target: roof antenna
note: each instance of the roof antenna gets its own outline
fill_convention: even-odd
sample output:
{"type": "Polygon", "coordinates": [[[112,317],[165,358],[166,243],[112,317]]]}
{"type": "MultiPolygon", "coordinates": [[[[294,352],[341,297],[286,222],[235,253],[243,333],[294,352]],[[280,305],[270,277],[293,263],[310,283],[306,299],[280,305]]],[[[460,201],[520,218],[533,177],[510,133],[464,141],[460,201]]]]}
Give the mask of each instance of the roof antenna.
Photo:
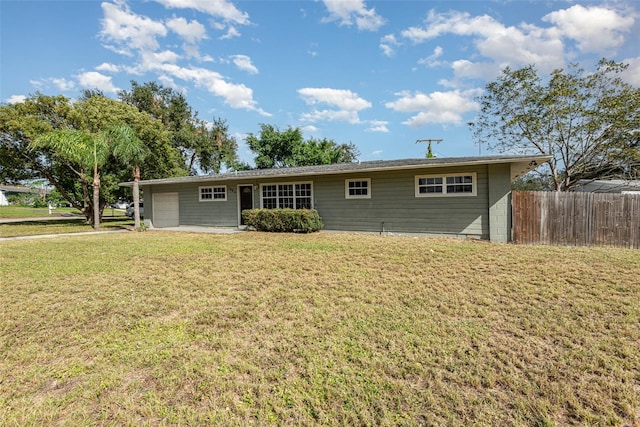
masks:
{"type": "Polygon", "coordinates": [[[439,143],[444,140],[442,139],[419,139],[415,141],[417,142],[415,143],[427,142],[428,144],[428,150],[426,154],[426,158],[433,158],[437,157],[433,154],[432,147],[432,142],[439,143]]]}

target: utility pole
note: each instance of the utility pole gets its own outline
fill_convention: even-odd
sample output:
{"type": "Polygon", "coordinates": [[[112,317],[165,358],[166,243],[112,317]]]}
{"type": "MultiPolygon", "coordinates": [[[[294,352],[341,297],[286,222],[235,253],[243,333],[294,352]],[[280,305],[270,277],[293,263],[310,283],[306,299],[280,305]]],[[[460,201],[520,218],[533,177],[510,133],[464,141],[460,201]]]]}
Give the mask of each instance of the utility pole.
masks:
{"type": "Polygon", "coordinates": [[[415,143],[427,142],[428,144],[428,150],[426,156],[426,158],[433,158],[435,157],[432,151],[432,142],[439,143],[444,140],[442,139],[419,139],[415,141],[417,142],[415,143]]]}

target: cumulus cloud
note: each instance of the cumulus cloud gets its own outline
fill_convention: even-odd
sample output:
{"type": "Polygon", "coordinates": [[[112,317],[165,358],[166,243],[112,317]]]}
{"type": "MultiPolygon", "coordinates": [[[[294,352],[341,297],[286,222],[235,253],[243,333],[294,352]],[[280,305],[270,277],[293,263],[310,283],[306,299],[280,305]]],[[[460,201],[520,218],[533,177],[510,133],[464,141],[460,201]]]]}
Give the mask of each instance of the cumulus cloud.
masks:
{"type": "Polygon", "coordinates": [[[124,53],[131,54],[131,49],[144,49],[155,50],[159,48],[159,44],[157,38],[166,36],[167,30],[164,24],[147,17],[133,13],[125,3],[115,4],[104,2],[101,5],[103,10],[104,16],[102,23],[101,37],[108,43],[114,43],[118,46],[110,46],[112,50],[116,50],[120,53],[124,53]]]}
{"type": "Polygon", "coordinates": [[[607,53],[611,49],[621,46],[624,42],[624,33],[630,32],[634,24],[634,17],[625,15],[615,10],[599,6],[585,7],[581,5],[575,5],[567,9],[555,11],[545,16],[541,20],[554,24],[562,36],[575,40],[580,51],[585,52],[607,53]]]}
{"type": "Polygon", "coordinates": [[[6,99],[6,103],[9,104],[14,104],[23,102],[26,100],[26,96],[22,95],[13,95],[6,99]]]}
{"type": "MultiPolygon", "coordinates": [[[[143,75],[149,72],[157,74],[158,78],[169,87],[178,87],[180,80],[194,84],[223,99],[224,103],[231,107],[253,111],[264,116],[271,116],[259,107],[253,97],[253,90],[245,85],[231,82],[219,73],[205,68],[182,65],[181,61],[187,58],[195,58],[201,61],[214,61],[209,55],[201,56],[198,47],[199,42],[208,37],[204,26],[197,21],[174,16],[163,23],[135,13],[129,7],[124,0],[113,3],[102,3],[104,17],[100,34],[107,48],[120,54],[136,57],[137,61],[131,65],[118,67],[118,70],[137,75],[143,75]],[[184,55],[179,54],[170,49],[163,49],[160,42],[170,30],[184,40],[184,55]]],[[[218,22],[211,23],[214,28],[222,30],[229,24],[227,34],[221,38],[235,37],[240,35],[232,24],[250,24],[248,15],[225,0],[212,1],[206,0],[155,0],[168,8],[191,8],[223,20],[225,24],[218,22]]],[[[106,92],[115,92],[119,89],[111,83],[111,78],[97,72],[89,72],[77,76],[82,87],[98,88],[106,92]]],[[[237,55],[231,58],[238,67],[250,73],[257,73],[258,69],[251,62],[249,56],[237,55]]],[[[105,63],[98,67],[98,71],[115,71],[116,67],[105,63]]]]}
{"type": "Polygon", "coordinates": [[[324,121],[342,121],[354,124],[360,122],[359,111],[371,107],[371,103],[360,97],[355,93],[348,90],[344,90],[328,88],[302,88],[297,91],[307,104],[312,106],[321,105],[327,105],[335,108],[321,110],[315,109],[308,113],[304,113],[301,117],[303,121],[313,122],[324,121]]]}
{"type": "Polygon", "coordinates": [[[457,90],[446,92],[434,92],[430,94],[426,94],[419,92],[412,93],[408,91],[399,92],[395,94],[398,98],[396,101],[386,103],[385,106],[395,111],[406,113],[418,113],[402,123],[414,128],[420,127],[428,124],[459,125],[463,124],[463,115],[470,112],[479,110],[479,105],[472,99],[481,93],[479,89],[464,91],[457,90]]]}
{"type": "Polygon", "coordinates": [[[438,58],[442,56],[443,52],[443,48],[441,46],[437,46],[431,55],[425,58],[418,60],[418,64],[424,65],[430,68],[433,68],[438,66],[442,64],[442,62],[437,60],[438,58]]]}
{"type": "Polygon", "coordinates": [[[99,71],[112,72],[118,72],[120,68],[116,65],[108,63],[105,62],[94,68],[99,71]]]}
{"type": "Polygon", "coordinates": [[[235,55],[231,57],[233,62],[238,68],[251,74],[259,74],[258,68],[253,65],[250,57],[245,55],[235,55]]]}
{"type": "Polygon", "coordinates": [[[86,89],[97,89],[106,93],[117,93],[120,89],[113,84],[111,76],[107,76],[97,72],[93,71],[88,71],[90,72],[85,72],[77,76],[78,81],[80,86],[86,89]]]}
{"type": "Polygon", "coordinates": [[[249,16],[248,14],[237,9],[235,5],[225,0],[154,0],[157,2],[168,8],[183,9],[194,9],[201,12],[223,20],[240,24],[245,25],[250,23],[249,16]]]}
{"type": "Polygon", "coordinates": [[[392,57],[395,53],[395,48],[400,45],[396,38],[394,34],[388,34],[381,38],[379,46],[385,56],[392,57]]]}
{"type": "Polygon", "coordinates": [[[361,0],[323,0],[326,7],[330,15],[322,20],[328,22],[339,21],[339,25],[351,26],[355,24],[359,30],[376,31],[386,23],[385,19],[377,14],[374,8],[367,9],[366,4],[361,0]]]}
{"type": "Polygon", "coordinates": [[[389,130],[387,126],[389,122],[387,121],[376,120],[372,120],[368,122],[369,126],[366,130],[368,132],[389,133],[389,130]]]}
{"type": "Polygon", "coordinates": [[[55,87],[59,91],[69,91],[74,89],[75,85],[74,81],[63,78],[46,78],[38,80],[30,80],[30,84],[39,89],[47,87],[55,87]]]}
{"type": "Polygon", "coordinates": [[[202,40],[207,38],[206,30],[204,26],[194,19],[190,23],[184,18],[180,17],[178,18],[174,17],[166,22],[167,27],[184,39],[187,43],[194,44],[202,40]]]}
{"type": "Polygon", "coordinates": [[[236,37],[240,37],[241,33],[233,26],[229,26],[228,30],[227,31],[224,35],[219,37],[220,40],[224,40],[229,39],[236,37]]]}

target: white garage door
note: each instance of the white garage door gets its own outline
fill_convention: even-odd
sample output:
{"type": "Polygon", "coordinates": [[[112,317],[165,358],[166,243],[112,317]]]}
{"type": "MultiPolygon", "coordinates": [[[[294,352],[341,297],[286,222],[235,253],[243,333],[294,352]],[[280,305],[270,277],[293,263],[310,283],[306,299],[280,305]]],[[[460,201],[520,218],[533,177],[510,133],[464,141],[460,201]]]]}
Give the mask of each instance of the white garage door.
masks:
{"type": "Polygon", "coordinates": [[[179,197],[177,192],[175,193],[153,193],[153,226],[158,228],[179,226],[179,197]]]}

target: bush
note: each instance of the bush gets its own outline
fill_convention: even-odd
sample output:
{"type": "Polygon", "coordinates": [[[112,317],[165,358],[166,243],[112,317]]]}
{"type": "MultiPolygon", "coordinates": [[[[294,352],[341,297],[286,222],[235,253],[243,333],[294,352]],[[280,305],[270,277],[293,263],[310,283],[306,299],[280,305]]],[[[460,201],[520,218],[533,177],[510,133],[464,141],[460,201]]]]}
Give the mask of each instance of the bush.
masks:
{"type": "Polygon", "coordinates": [[[245,224],[259,231],[276,232],[293,232],[308,233],[320,230],[323,226],[322,220],[315,209],[253,209],[249,210],[244,210],[242,213],[245,224]]]}

